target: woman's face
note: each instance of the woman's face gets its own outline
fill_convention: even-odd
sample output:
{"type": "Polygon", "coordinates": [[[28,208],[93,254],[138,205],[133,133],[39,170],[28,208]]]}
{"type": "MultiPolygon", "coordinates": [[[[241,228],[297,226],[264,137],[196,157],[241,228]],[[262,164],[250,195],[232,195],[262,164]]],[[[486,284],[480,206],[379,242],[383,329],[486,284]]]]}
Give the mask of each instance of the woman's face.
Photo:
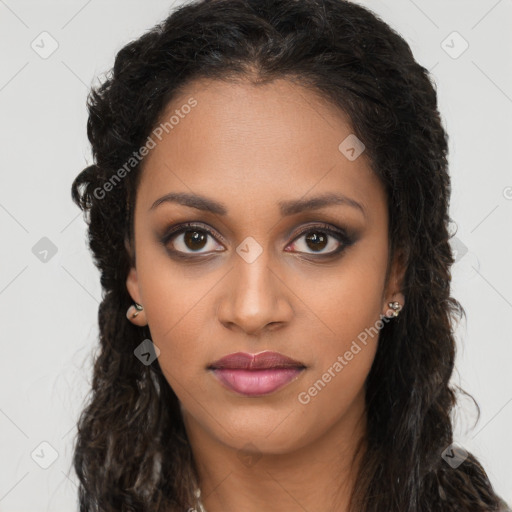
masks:
{"type": "Polygon", "coordinates": [[[126,282],[132,299],[143,305],[152,340],[160,351],[159,365],[180,401],[189,436],[238,449],[250,443],[262,453],[286,453],[314,442],[333,429],[350,435],[364,414],[364,384],[375,355],[382,316],[389,312],[388,301],[404,302],[399,290],[398,265],[393,265],[389,281],[385,282],[388,259],[388,228],[387,201],[383,187],[370,168],[363,148],[355,140],[346,117],[313,93],[283,79],[263,86],[209,81],[193,82],[182,96],[174,99],[162,118],[167,127],[156,128],[144,164],[135,207],[135,263],[126,282]],[[302,364],[302,369],[212,370],[209,365],[227,355],[243,351],[251,355],[273,350],[302,364]],[[169,194],[180,194],[182,200],[159,200],[169,194]],[[340,197],[337,201],[317,202],[314,198],[340,197]],[[186,228],[166,237],[172,227],[186,228]]]}

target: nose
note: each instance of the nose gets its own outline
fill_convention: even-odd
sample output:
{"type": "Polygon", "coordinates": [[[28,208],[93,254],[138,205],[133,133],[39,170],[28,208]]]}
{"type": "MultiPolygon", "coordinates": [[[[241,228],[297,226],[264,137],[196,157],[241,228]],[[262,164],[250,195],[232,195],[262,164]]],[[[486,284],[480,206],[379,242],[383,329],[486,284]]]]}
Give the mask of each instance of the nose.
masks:
{"type": "Polygon", "coordinates": [[[228,283],[224,290],[217,312],[219,321],[227,328],[233,330],[237,329],[247,334],[257,335],[280,328],[289,323],[293,315],[293,309],[289,299],[293,294],[283,279],[279,276],[277,271],[270,268],[268,260],[263,252],[256,261],[249,263],[240,258],[235,263],[235,267],[228,275],[228,283]]]}

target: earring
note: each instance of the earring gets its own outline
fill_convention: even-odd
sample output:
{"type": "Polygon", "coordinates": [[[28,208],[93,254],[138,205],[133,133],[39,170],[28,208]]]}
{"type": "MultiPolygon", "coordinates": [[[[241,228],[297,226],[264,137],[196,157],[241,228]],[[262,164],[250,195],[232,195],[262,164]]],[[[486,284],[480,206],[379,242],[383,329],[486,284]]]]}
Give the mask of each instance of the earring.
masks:
{"type": "Polygon", "coordinates": [[[399,313],[402,308],[402,305],[397,301],[393,301],[395,302],[389,302],[388,305],[393,311],[392,314],[393,317],[397,317],[399,313]]]}
{"type": "Polygon", "coordinates": [[[143,310],[143,306],[136,302],[128,308],[127,314],[127,318],[135,318],[139,313],[139,312],[143,310]],[[130,312],[133,308],[134,309],[136,310],[134,312],[130,314],[130,312]]]}

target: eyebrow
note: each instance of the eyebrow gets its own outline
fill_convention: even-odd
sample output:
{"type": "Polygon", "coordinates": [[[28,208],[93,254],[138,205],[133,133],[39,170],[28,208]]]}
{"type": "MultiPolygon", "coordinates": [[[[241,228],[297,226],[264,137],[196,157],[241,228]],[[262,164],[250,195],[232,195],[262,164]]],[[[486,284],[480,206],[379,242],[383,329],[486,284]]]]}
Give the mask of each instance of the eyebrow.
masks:
{"type": "MultiPolygon", "coordinates": [[[[307,199],[287,200],[277,202],[282,216],[290,216],[304,211],[320,209],[326,207],[336,205],[345,205],[360,210],[362,214],[366,217],[366,212],[362,204],[342,194],[327,193],[307,199]]],[[[219,215],[227,215],[228,210],[224,204],[213,200],[204,196],[188,193],[169,193],[154,201],[149,210],[153,210],[163,203],[177,203],[189,207],[219,215]]]]}

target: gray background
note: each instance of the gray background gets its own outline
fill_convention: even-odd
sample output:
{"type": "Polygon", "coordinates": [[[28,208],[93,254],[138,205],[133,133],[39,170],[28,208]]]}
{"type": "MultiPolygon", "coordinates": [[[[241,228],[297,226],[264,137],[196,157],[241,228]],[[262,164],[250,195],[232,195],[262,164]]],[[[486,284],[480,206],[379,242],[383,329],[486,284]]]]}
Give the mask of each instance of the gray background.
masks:
{"type": "MultiPolygon", "coordinates": [[[[85,224],[70,195],[71,182],[81,169],[92,162],[86,134],[86,93],[113,64],[116,51],[166,16],[173,5],[171,1],[81,0],[54,1],[0,0],[0,139],[2,143],[0,185],[0,224],[1,230],[0,303],[2,333],[0,366],[0,512],[63,511],[76,510],[76,477],[71,469],[71,453],[76,419],[90,384],[91,359],[97,340],[96,314],[101,295],[99,277],[85,243],[85,224]],[[59,47],[48,56],[53,44],[59,47]]],[[[471,402],[464,398],[456,410],[456,442],[480,458],[499,494],[512,503],[512,445],[510,438],[512,419],[512,387],[510,378],[512,343],[508,319],[512,317],[512,175],[510,163],[512,96],[511,42],[512,0],[453,1],[374,0],[363,2],[406,38],[419,62],[432,71],[437,87],[442,118],[450,137],[450,165],[453,187],[450,216],[456,220],[458,260],[453,269],[453,294],[465,307],[469,319],[457,328],[458,350],[454,381],[473,394],[481,407],[482,417],[473,430],[475,415],[471,402]]]]}

